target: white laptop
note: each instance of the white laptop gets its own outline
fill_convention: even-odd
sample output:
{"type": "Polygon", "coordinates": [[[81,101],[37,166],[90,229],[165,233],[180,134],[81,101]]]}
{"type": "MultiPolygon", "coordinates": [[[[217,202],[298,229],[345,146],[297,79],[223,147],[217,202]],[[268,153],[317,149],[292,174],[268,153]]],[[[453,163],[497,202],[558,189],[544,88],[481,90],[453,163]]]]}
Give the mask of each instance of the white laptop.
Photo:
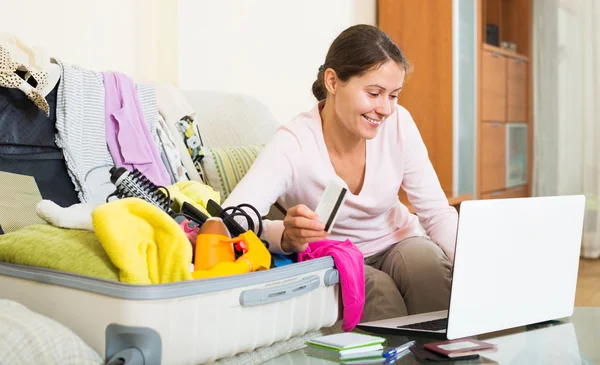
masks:
{"type": "Polygon", "coordinates": [[[584,218],[585,200],[584,195],[464,201],[460,208],[449,310],[361,323],[357,327],[372,332],[421,335],[449,339],[461,338],[571,316],[573,312],[584,218]]]}

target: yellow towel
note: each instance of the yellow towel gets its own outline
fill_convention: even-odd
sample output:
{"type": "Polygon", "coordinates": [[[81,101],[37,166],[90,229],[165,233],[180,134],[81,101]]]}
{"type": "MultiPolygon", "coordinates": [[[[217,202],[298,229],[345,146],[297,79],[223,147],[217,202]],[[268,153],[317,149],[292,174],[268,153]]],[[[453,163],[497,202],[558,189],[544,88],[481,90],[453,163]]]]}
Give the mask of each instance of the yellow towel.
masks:
{"type": "Polygon", "coordinates": [[[118,268],[120,281],[135,284],[154,284],[174,282],[191,279],[190,267],[192,256],[192,248],[184,232],[174,220],[166,213],[153,205],[138,198],[127,198],[101,205],[92,212],[93,225],[97,236],[114,265],[118,268]]]}
{"type": "Polygon", "coordinates": [[[180,212],[183,202],[188,202],[205,214],[210,217],[206,209],[207,201],[211,199],[220,205],[220,194],[211,187],[196,181],[181,181],[167,187],[170,197],[173,202],[172,208],[180,212]]]}

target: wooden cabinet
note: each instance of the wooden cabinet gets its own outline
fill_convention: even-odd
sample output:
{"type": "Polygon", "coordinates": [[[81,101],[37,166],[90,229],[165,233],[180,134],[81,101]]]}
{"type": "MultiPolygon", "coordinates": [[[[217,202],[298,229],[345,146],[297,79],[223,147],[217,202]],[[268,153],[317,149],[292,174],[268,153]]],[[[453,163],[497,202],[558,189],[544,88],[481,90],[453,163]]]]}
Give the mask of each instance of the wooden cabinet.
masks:
{"type": "Polygon", "coordinates": [[[532,106],[531,83],[532,25],[532,0],[476,0],[481,29],[479,38],[481,46],[479,61],[480,76],[479,81],[479,118],[477,138],[478,147],[477,176],[478,185],[476,196],[482,199],[519,197],[528,196],[531,183],[532,139],[533,121],[531,115],[532,106]]]}
{"type": "Polygon", "coordinates": [[[532,0],[475,0],[471,2],[458,0],[377,0],[377,24],[399,47],[414,67],[399,97],[399,103],[411,113],[418,127],[443,190],[449,197],[466,193],[460,189],[468,184],[468,192],[478,198],[494,196],[511,196],[515,194],[528,194],[531,172],[532,119],[531,74],[532,0]],[[521,139],[509,138],[508,127],[526,124],[527,141],[524,145],[521,139]],[[497,34],[485,35],[488,29],[498,29],[497,34]],[[517,177],[523,177],[523,169],[529,178],[517,181],[517,177]],[[473,49],[473,35],[478,39],[473,49]],[[527,151],[524,163],[523,144],[527,151]],[[506,149],[508,144],[520,147],[506,149]]]}
{"type": "Polygon", "coordinates": [[[483,121],[491,121],[502,122],[506,121],[507,91],[507,87],[506,66],[507,62],[506,57],[495,51],[482,50],[482,57],[481,88],[481,113],[483,121]]]}
{"type": "Polygon", "coordinates": [[[481,64],[482,74],[480,87],[481,103],[481,110],[479,128],[479,186],[480,197],[489,196],[488,193],[493,192],[497,195],[501,191],[517,186],[527,184],[527,178],[523,176],[528,165],[526,159],[530,150],[526,124],[528,120],[529,101],[528,94],[528,58],[522,55],[486,44],[482,46],[481,57],[481,64]],[[512,131],[509,142],[508,130],[512,131]]]}
{"type": "Polygon", "coordinates": [[[487,46],[482,50],[481,95],[481,117],[482,121],[488,121],[527,122],[528,100],[527,94],[528,92],[528,73],[527,71],[528,63],[526,58],[503,50],[491,50],[492,46],[487,46]]]}
{"type": "Polygon", "coordinates": [[[485,122],[481,124],[480,132],[480,136],[482,143],[482,147],[480,156],[481,190],[486,192],[503,189],[505,188],[506,174],[506,129],[504,123],[496,122],[485,122]]]}
{"type": "Polygon", "coordinates": [[[527,61],[520,58],[507,58],[507,85],[506,89],[507,101],[507,106],[506,110],[508,122],[527,122],[528,120],[527,114],[528,108],[527,85],[527,61]]]}
{"type": "Polygon", "coordinates": [[[528,190],[527,186],[522,186],[514,188],[482,194],[481,199],[494,199],[509,198],[513,198],[528,197],[528,190]]]}

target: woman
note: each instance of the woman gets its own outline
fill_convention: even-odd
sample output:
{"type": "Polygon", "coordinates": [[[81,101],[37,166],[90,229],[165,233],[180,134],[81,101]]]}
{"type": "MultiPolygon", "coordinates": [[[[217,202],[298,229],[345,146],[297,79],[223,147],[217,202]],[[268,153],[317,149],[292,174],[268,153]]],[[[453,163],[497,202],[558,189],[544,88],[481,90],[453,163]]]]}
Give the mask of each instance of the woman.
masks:
{"type": "Polygon", "coordinates": [[[449,303],[451,268],[458,217],[455,209],[449,206],[428,156],[425,145],[409,112],[396,104],[408,67],[407,61],[397,46],[378,28],[366,25],[357,25],[344,30],[333,42],[312,88],[318,103],[311,111],[301,114],[279,128],[273,139],[263,150],[249,171],[222,205],[253,204],[263,216],[276,200],[288,209],[284,221],[266,221],[262,237],[270,243],[270,251],[278,253],[303,252],[309,243],[323,239],[328,235],[314,211],[328,183],[334,181],[349,189],[347,198],[328,238],[335,240],[351,239],[365,256],[365,305],[363,320],[367,321],[445,309],[449,303]],[[418,216],[411,215],[408,210],[397,198],[400,187],[405,190],[418,216]],[[419,222],[431,239],[424,237],[419,222]]]}

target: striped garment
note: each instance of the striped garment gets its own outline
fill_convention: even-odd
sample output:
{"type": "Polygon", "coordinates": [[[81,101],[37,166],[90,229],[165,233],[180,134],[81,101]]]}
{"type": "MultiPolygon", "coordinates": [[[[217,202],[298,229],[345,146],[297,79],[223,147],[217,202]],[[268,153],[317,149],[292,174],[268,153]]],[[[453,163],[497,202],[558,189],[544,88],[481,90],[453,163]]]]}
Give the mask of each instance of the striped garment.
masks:
{"type": "Polygon", "coordinates": [[[57,61],[61,68],[61,79],[58,91],[56,111],[56,144],[62,149],[69,173],[82,202],[105,202],[107,196],[116,189],[109,179],[109,169],[114,164],[106,144],[105,123],[105,100],[103,79],[102,74],[57,61]]]}
{"type": "MultiPolygon", "coordinates": [[[[105,202],[108,195],[114,191],[115,187],[110,181],[109,169],[114,163],[106,144],[105,121],[105,91],[103,77],[101,73],[84,69],[76,65],[70,65],[57,60],[61,68],[61,79],[58,91],[56,113],[56,142],[63,152],[69,173],[77,191],[80,202],[91,202],[98,203],[105,202]]],[[[150,85],[136,85],[144,119],[149,126],[154,142],[158,145],[157,129],[158,125],[158,106],[155,88],[150,85]]]]}

